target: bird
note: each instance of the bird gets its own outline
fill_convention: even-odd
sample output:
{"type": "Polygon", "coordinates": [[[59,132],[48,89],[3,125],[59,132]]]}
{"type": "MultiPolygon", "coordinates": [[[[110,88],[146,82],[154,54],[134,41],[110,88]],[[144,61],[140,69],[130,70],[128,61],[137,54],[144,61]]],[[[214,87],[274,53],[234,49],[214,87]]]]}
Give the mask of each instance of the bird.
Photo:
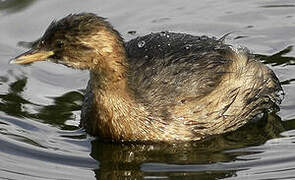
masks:
{"type": "Polygon", "coordinates": [[[104,18],[92,13],[70,14],[62,19],[53,21],[46,30],[42,37],[34,42],[30,50],[12,59],[10,64],[30,64],[37,61],[48,61],[67,66],[71,68],[89,71],[90,78],[85,93],[81,111],[81,120],[80,125],[90,135],[106,140],[122,142],[170,142],[198,141],[212,136],[234,131],[253,120],[261,117],[271,111],[277,112],[282,99],[283,90],[277,77],[271,69],[266,66],[245,47],[234,47],[225,43],[223,38],[218,39],[214,37],[189,35],[191,34],[165,31],[140,36],[125,42],[119,32],[104,18]]]}

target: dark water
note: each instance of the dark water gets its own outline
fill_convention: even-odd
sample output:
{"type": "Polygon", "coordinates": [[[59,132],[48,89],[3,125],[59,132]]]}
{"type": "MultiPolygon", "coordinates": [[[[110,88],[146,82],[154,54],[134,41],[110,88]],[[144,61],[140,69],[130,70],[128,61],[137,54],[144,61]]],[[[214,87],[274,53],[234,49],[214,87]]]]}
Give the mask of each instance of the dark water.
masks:
{"type": "Polygon", "coordinates": [[[54,0],[47,1],[23,0],[0,0],[0,179],[147,179],[295,179],[295,94],[295,75],[294,71],[295,55],[293,48],[295,41],[295,0],[226,0],[222,1],[216,0],[199,1],[187,0],[180,1],[174,0],[124,1],[114,0],[86,1],[54,0]],[[269,115],[259,122],[251,124],[235,132],[216,137],[202,142],[169,145],[161,144],[120,144],[104,143],[89,137],[78,127],[83,90],[88,80],[88,73],[69,69],[59,65],[43,62],[24,67],[8,64],[9,59],[26,50],[16,45],[20,41],[32,41],[38,38],[52,20],[76,12],[93,12],[108,18],[121,33],[126,40],[152,32],[166,30],[190,33],[196,35],[206,35],[220,37],[227,33],[232,32],[227,41],[235,45],[247,46],[275,71],[283,85],[286,95],[279,113],[269,115]]]}

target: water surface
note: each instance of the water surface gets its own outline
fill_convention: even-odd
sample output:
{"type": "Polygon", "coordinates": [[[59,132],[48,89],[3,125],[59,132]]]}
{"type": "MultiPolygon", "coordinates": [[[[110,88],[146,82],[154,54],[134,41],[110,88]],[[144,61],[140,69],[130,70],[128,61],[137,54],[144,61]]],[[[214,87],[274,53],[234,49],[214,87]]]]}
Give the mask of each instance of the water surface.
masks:
{"type": "Polygon", "coordinates": [[[295,2],[291,0],[247,0],[227,0],[221,1],[215,0],[201,1],[185,0],[141,1],[97,0],[85,1],[55,0],[47,1],[25,0],[1,0],[0,6],[0,179],[180,179],[290,179],[295,178],[295,97],[294,74],[295,52],[292,47],[295,43],[295,2]],[[205,141],[181,144],[117,144],[99,141],[86,135],[84,131],[78,128],[81,104],[84,89],[88,80],[88,72],[75,70],[51,63],[41,62],[24,67],[8,64],[9,59],[27,50],[16,45],[20,41],[32,41],[38,39],[52,20],[61,18],[71,13],[93,12],[108,19],[127,41],[138,36],[152,32],[165,31],[183,32],[196,35],[221,36],[230,32],[227,42],[236,46],[246,46],[276,73],[282,83],[286,94],[279,113],[268,114],[263,120],[248,125],[235,132],[215,137],[205,141]]]}

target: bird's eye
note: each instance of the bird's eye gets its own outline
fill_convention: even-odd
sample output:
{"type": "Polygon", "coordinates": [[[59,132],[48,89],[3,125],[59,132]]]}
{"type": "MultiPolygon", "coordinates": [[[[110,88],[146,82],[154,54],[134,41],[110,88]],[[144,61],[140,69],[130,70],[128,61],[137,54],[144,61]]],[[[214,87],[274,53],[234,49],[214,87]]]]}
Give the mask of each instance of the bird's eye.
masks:
{"type": "Polygon", "coordinates": [[[64,42],[62,40],[58,40],[56,41],[56,45],[58,48],[62,48],[64,46],[64,42]]]}
{"type": "Polygon", "coordinates": [[[45,45],[45,41],[43,40],[42,39],[40,43],[43,47],[45,45]]]}

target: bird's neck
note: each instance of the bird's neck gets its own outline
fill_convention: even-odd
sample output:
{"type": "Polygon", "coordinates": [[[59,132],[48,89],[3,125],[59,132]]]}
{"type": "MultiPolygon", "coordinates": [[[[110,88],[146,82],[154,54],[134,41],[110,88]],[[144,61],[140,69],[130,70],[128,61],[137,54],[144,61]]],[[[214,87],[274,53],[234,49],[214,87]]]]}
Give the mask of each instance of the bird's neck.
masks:
{"type": "Polygon", "coordinates": [[[93,135],[98,135],[105,138],[130,140],[147,139],[145,138],[153,139],[158,138],[160,132],[156,130],[162,128],[149,128],[147,127],[156,125],[149,121],[148,118],[150,114],[143,104],[136,100],[133,90],[129,87],[129,83],[127,74],[129,70],[128,63],[128,58],[122,41],[119,36],[115,36],[105,35],[110,32],[108,31],[100,35],[99,39],[104,39],[103,44],[96,44],[98,54],[94,60],[96,63],[90,70],[90,83],[93,95],[92,109],[91,130],[93,135]],[[157,132],[149,133],[150,131],[157,131],[157,132]]]}
{"type": "MultiPolygon", "coordinates": [[[[122,45],[122,47],[117,47],[116,52],[108,53],[99,53],[103,54],[103,58],[104,63],[98,63],[95,68],[90,70],[90,78],[93,94],[99,98],[103,97],[107,97],[109,99],[113,98],[122,99],[130,99],[131,95],[128,86],[127,72],[128,70],[127,58],[126,55],[125,50],[122,45]]],[[[102,103],[101,101],[96,103],[102,103]]]]}
{"type": "Polygon", "coordinates": [[[104,56],[104,59],[105,63],[99,63],[94,69],[90,69],[90,75],[94,86],[99,89],[112,90],[119,88],[124,90],[128,82],[127,77],[128,66],[127,61],[125,56],[124,53],[121,57],[117,56],[109,55],[111,56],[104,56]]]}
{"type": "MultiPolygon", "coordinates": [[[[145,110],[140,104],[136,103],[132,91],[128,88],[127,70],[127,66],[123,64],[125,63],[126,59],[116,59],[115,62],[112,56],[113,63],[110,63],[105,67],[95,71],[92,70],[90,73],[90,79],[92,92],[94,97],[93,100],[93,111],[92,126],[93,130],[92,134],[95,134],[106,138],[119,139],[127,139],[144,138],[139,135],[135,136],[136,133],[141,134],[136,132],[133,127],[141,127],[141,121],[139,117],[145,116],[145,110]]],[[[123,55],[121,58],[125,58],[123,55]]]]}

